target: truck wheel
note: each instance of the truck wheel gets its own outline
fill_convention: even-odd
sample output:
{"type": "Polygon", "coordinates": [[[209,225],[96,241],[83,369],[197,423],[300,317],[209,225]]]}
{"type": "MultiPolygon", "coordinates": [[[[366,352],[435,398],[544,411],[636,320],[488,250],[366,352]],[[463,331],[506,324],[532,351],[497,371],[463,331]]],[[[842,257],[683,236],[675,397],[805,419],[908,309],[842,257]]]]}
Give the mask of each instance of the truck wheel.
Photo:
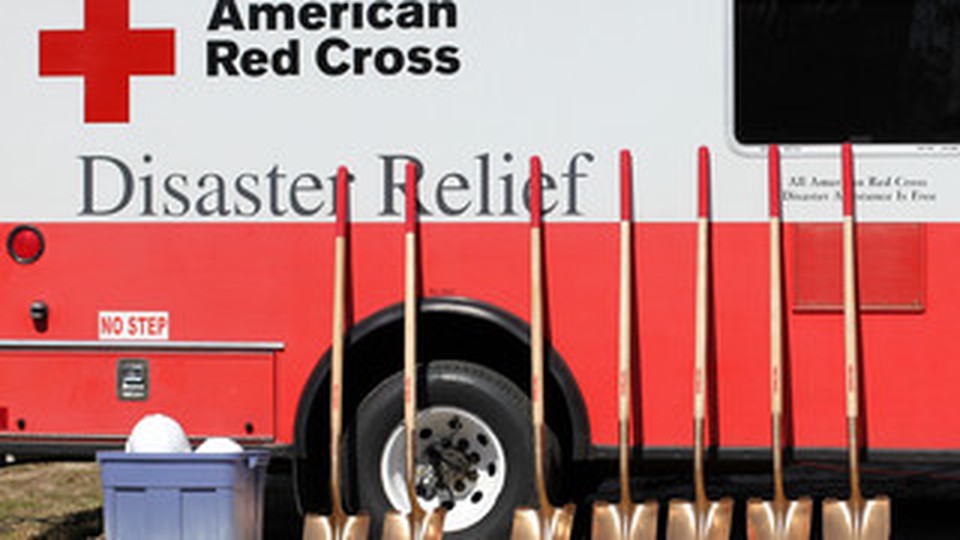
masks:
{"type": "MultiPolygon", "coordinates": [[[[497,373],[475,364],[457,361],[433,361],[427,369],[427,388],[421,392],[417,425],[417,483],[418,503],[425,509],[447,507],[444,538],[451,539],[507,538],[514,508],[532,503],[535,499],[529,400],[513,383],[497,373]]],[[[374,538],[379,534],[384,513],[393,508],[409,511],[404,471],[404,451],[402,403],[403,374],[396,374],[383,382],[364,399],[357,412],[356,422],[348,435],[347,458],[348,473],[353,475],[351,498],[372,515],[374,538]]],[[[549,472],[559,463],[558,445],[551,444],[549,472]]]]}

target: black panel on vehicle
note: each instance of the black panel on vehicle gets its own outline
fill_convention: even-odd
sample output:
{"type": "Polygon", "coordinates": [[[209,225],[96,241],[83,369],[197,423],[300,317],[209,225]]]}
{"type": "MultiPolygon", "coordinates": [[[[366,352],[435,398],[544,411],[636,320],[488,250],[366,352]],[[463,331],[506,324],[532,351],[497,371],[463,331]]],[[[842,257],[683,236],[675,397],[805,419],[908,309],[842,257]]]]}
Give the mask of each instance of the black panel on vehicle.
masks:
{"type": "Polygon", "coordinates": [[[845,141],[888,143],[937,143],[960,142],[960,0],[735,0],[735,134],[740,143],[816,143],[845,141]]]}

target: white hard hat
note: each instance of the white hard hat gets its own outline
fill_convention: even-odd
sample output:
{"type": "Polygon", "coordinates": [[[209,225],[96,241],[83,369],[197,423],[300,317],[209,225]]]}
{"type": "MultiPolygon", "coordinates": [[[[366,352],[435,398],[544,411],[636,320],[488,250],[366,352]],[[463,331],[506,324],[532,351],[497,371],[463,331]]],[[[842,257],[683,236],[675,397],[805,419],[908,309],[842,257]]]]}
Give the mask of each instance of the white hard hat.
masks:
{"type": "Polygon", "coordinates": [[[134,427],[126,443],[126,451],[137,453],[187,453],[191,451],[190,444],[184,431],[178,422],[163,414],[152,414],[143,417],[134,427]]]}
{"type": "Polygon", "coordinates": [[[243,451],[243,447],[233,440],[226,437],[213,437],[207,439],[197,447],[196,452],[199,453],[239,453],[243,451]]]}

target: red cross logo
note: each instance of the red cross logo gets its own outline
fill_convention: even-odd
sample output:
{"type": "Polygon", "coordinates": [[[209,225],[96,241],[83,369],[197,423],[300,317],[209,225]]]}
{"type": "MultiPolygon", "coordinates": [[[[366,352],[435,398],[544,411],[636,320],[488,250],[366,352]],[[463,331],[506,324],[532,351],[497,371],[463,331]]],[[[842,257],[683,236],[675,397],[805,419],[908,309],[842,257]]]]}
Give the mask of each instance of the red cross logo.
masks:
{"type": "Polygon", "coordinates": [[[89,123],[125,123],[129,121],[129,77],[136,75],[173,75],[175,71],[175,31],[171,29],[131,29],[129,21],[129,0],[85,0],[85,28],[81,30],[46,30],[40,32],[40,76],[79,76],[84,78],[85,98],[85,121],[89,123]]]}

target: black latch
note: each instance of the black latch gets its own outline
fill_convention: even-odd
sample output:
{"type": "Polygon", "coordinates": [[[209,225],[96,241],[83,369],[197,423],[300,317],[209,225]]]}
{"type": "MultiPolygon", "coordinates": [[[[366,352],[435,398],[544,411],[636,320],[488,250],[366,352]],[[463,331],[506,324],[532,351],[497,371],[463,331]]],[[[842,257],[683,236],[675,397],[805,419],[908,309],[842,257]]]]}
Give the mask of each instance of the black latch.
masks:
{"type": "Polygon", "coordinates": [[[43,301],[39,300],[33,302],[30,306],[30,316],[33,321],[35,328],[38,332],[47,332],[49,321],[49,306],[43,301]]]}

